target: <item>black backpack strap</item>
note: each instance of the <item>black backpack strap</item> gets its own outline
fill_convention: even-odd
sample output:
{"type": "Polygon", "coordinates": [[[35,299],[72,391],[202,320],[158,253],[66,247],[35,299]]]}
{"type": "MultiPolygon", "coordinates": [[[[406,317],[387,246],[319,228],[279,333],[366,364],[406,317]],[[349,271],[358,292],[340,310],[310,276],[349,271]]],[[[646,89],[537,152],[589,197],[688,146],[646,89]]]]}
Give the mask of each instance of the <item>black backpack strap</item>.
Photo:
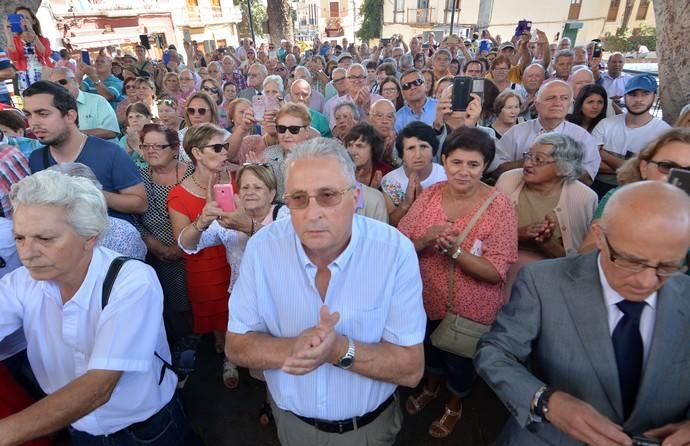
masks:
{"type": "Polygon", "coordinates": [[[49,154],[49,146],[44,146],[42,150],[42,155],[43,165],[44,169],[48,169],[50,167],[49,154]]]}
{"type": "Polygon", "coordinates": [[[285,204],[279,201],[278,201],[273,209],[272,215],[273,221],[276,221],[280,208],[285,204]]]}
{"type": "MultiPolygon", "coordinates": [[[[107,306],[114,283],[123,265],[128,261],[134,259],[126,256],[119,256],[112,260],[102,286],[102,310],[107,306]]],[[[174,372],[172,365],[162,357],[154,350],[154,356],[160,360],[163,364],[161,368],[158,386],[162,383],[164,378],[166,369],[168,369],[174,372]]]]}

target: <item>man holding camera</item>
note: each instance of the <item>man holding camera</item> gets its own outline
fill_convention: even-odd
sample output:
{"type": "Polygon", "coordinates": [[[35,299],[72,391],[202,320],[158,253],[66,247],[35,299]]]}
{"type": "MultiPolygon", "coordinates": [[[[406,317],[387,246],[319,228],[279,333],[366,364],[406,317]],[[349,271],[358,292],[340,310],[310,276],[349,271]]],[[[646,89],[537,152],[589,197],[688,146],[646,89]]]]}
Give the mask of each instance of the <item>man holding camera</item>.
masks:
{"type": "Polygon", "coordinates": [[[520,271],[509,302],[500,312],[490,332],[480,340],[475,360],[477,371],[497,394],[512,415],[496,444],[518,446],[562,445],[690,445],[690,304],[690,277],[683,274],[687,269],[685,260],[690,242],[690,199],[685,192],[665,182],[643,181],[622,187],[609,201],[601,221],[593,226],[598,251],[584,255],[531,264],[520,271]]]}

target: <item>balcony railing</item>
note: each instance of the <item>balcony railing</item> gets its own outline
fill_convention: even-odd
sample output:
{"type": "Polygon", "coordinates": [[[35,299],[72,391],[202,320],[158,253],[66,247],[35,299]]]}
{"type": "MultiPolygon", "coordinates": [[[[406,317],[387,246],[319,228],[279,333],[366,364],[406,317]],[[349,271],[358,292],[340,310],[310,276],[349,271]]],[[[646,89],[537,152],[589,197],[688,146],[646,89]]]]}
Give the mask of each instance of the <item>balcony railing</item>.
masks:
{"type": "Polygon", "coordinates": [[[234,22],[238,22],[242,20],[241,13],[238,7],[234,7],[226,8],[225,12],[223,8],[215,6],[211,7],[188,6],[182,10],[182,17],[183,21],[189,24],[203,24],[223,22],[227,21],[234,22]],[[233,11],[235,9],[238,11],[233,11]]]}
{"type": "Polygon", "coordinates": [[[407,24],[425,24],[430,25],[435,23],[434,8],[418,8],[414,9],[407,9],[407,24]]]}

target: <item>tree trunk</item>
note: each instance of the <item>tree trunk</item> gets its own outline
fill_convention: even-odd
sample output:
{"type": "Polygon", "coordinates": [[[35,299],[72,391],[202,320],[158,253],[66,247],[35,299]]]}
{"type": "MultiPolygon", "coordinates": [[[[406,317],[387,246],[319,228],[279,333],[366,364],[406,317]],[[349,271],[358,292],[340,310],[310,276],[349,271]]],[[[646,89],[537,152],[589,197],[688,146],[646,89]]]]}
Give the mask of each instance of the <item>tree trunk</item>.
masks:
{"type": "MultiPolygon", "coordinates": [[[[20,6],[25,7],[31,8],[35,13],[38,9],[41,3],[41,0],[2,0],[0,3],[0,17],[5,18],[9,14],[14,13],[15,9],[20,6]]],[[[7,42],[6,42],[4,30],[0,34],[0,48],[7,50],[7,42]]]]}
{"type": "Polygon", "coordinates": [[[267,0],[267,11],[269,28],[270,40],[278,47],[282,38],[293,42],[293,34],[292,21],[290,13],[290,6],[288,0],[267,0]]]}
{"type": "Polygon", "coordinates": [[[690,35],[690,2],[686,0],[656,0],[653,2],[657,27],[657,55],[660,85],[660,94],[664,120],[671,124],[676,120],[682,107],[690,101],[690,47],[684,37],[690,35]]]}

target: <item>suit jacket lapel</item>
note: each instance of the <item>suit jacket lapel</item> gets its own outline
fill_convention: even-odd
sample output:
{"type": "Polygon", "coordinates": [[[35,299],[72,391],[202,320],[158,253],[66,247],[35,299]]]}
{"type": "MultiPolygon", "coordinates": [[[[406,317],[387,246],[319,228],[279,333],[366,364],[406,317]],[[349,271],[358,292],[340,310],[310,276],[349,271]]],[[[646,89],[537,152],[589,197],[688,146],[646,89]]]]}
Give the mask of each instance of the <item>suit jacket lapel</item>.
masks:
{"type": "Polygon", "coordinates": [[[578,262],[578,266],[568,273],[570,281],[564,282],[563,289],[566,305],[582,342],[583,347],[617,417],[613,422],[622,422],[623,417],[622,402],[617,367],[608,322],[608,315],[603,294],[601,288],[597,263],[598,251],[581,257],[578,262]]]}
{"type": "Polygon", "coordinates": [[[690,344],[690,307],[685,300],[688,296],[690,290],[683,286],[682,282],[670,279],[659,291],[657,303],[654,331],[648,357],[645,366],[634,410],[630,417],[629,422],[634,424],[636,417],[636,409],[649,412],[650,408],[660,403],[655,400],[656,394],[655,388],[666,379],[667,364],[676,356],[673,352],[681,346],[686,346],[690,344]]]}

